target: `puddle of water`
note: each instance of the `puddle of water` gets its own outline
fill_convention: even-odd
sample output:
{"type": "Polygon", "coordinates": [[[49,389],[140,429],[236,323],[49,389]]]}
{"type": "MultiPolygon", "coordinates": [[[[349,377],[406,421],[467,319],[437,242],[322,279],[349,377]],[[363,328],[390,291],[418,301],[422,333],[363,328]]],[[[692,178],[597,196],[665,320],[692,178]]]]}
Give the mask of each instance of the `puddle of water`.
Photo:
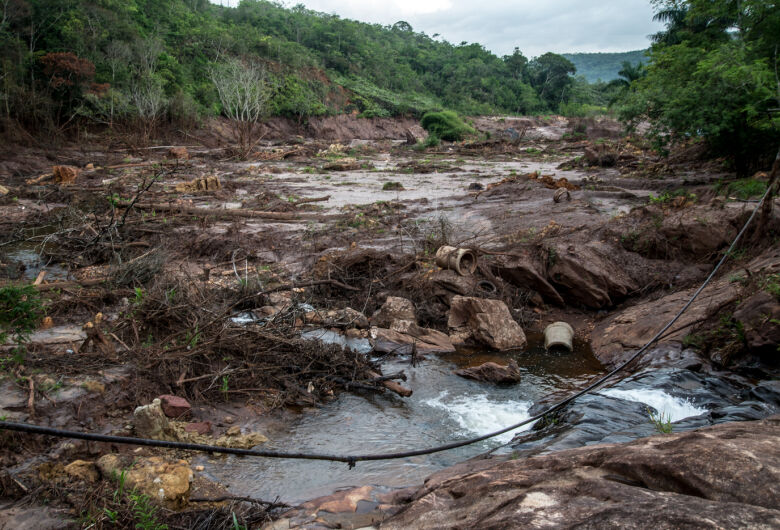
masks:
{"type": "Polygon", "coordinates": [[[676,397],[672,396],[661,390],[653,389],[630,389],[626,390],[609,388],[599,392],[599,394],[624,400],[642,403],[654,409],[658,414],[662,414],[672,422],[676,422],[683,419],[701,415],[707,413],[707,409],[698,407],[686,399],[676,397]]]}
{"type": "Polygon", "coordinates": [[[27,280],[34,280],[44,268],[47,272],[45,281],[63,280],[67,278],[68,274],[68,270],[58,265],[52,264],[42,260],[40,256],[36,251],[26,248],[18,248],[7,253],[6,258],[11,264],[22,265],[23,269],[21,274],[21,278],[27,280]]]}
{"type": "MultiPolygon", "coordinates": [[[[467,354],[458,354],[444,358],[430,356],[413,368],[407,359],[394,359],[382,363],[385,374],[404,370],[408,379],[403,384],[415,392],[410,398],[402,398],[390,393],[340,394],[337,399],[315,410],[295,415],[264,432],[270,440],[262,449],[337,454],[369,454],[400,451],[430,447],[498,430],[526,418],[531,404],[554,390],[582,384],[600,370],[588,351],[563,356],[545,353],[535,342],[531,351],[509,357],[498,354],[479,354],[474,359],[482,362],[487,359],[503,363],[514,357],[524,373],[521,384],[510,386],[499,386],[466,380],[453,374],[454,369],[469,363],[467,354]]],[[[227,457],[210,460],[205,456],[197,457],[197,464],[205,465],[207,477],[225,484],[235,494],[295,503],[330,494],[339,488],[367,485],[402,487],[420,483],[428,475],[508,442],[513,435],[509,433],[500,438],[442,453],[399,460],[359,463],[352,471],[344,464],[324,462],[227,457]]]]}
{"type": "Polygon", "coordinates": [[[308,331],[301,334],[301,338],[308,340],[316,340],[326,344],[336,344],[340,346],[344,349],[350,349],[358,353],[366,354],[370,353],[373,349],[368,339],[360,338],[349,338],[340,333],[324,329],[319,329],[308,331]]]}

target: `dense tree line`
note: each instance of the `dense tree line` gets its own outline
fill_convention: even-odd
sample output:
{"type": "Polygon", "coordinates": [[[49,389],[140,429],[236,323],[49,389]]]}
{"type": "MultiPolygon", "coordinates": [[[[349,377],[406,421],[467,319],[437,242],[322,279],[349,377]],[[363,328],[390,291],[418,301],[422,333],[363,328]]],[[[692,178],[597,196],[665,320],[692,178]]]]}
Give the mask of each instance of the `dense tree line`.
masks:
{"type": "Polygon", "coordinates": [[[714,155],[729,155],[739,173],[746,173],[767,165],[780,144],[780,49],[780,4],[765,0],[654,0],[657,10],[656,19],[666,23],[666,28],[654,36],[647,68],[642,72],[627,72],[636,75],[619,106],[624,119],[634,122],[647,121],[652,125],[651,134],[660,149],[680,141],[705,140],[714,155]]]}
{"type": "Polygon", "coordinates": [[[274,2],[245,0],[236,8],[224,8],[203,0],[0,0],[0,102],[4,119],[31,129],[57,129],[80,120],[108,124],[135,122],[149,133],[164,119],[188,122],[224,111],[210,72],[235,59],[266,69],[269,84],[268,113],[304,120],[310,116],[354,111],[364,116],[420,115],[426,111],[446,108],[469,114],[554,112],[588,91],[575,90],[574,66],[564,57],[550,53],[529,61],[519,50],[500,58],[478,44],[452,44],[416,31],[405,21],[389,26],[367,24],[308,10],[302,6],[287,8],[274,2]]]}

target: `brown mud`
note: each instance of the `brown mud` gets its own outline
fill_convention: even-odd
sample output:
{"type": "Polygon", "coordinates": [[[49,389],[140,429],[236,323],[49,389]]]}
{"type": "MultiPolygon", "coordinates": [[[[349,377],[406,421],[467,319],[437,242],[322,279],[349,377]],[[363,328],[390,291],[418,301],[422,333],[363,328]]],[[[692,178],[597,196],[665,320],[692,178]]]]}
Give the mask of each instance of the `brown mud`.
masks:
{"type": "MultiPolygon", "coordinates": [[[[552,321],[569,321],[581,342],[607,367],[613,366],[655,332],[711,270],[756,205],[719,195],[715,183],[732,177],[716,163],[699,161],[695,146],[662,159],[610,120],[475,118],[484,139],[420,150],[404,145],[405,133],[415,122],[339,117],[313,121],[305,127],[282,121],[268,122],[264,138],[249,161],[234,158],[225,124],[219,123],[179,141],[179,149],[82,144],[49,149],[5,146],[0,157],[0,181],[10,191],[0,198],[0,284],[36,280],[51,323],[32,334],[23,360],[4,353],[0,409],[4,418],[78,430],[133,435],[134,410],[167,393],[186,398],[193,406],[186,422],[208,426],[214,439],[225,434],[267,432],[284,425],[287,414],[334,400],[343,392],[387,392],[381,362],[369,355],[300,339],[303,330],[327,327],[359,340],[369,338],[370,318],[391,295],[412,301],[418,326],[449,334],[447,314],[454,295],[502,300],[525,332],[538,336],[552,321]],[[475,277],[463,277],[436,267],[434,253],[444,244],[475,249],[480,261],[475,277]],[[76,167],[72,181],[59,182],[54,165],[76,167]]],[[[91,464],[112,451],[137,458],[184,457],[150,450],[5,433],[0,446],[3,496],[10,500],[0,512],[0,524],[71,520],[76,526],[111,527],[113,510],[133,520],[134,503],[116,495],[115,478],[91,464]],[[65,469],[80,459],[93,474],[65,469]]],[[[750,230],[730,265],[705,292],[688,317],[665,339],[694,349],[700,362],[722,369],[749,366],[771,371],[776,364],[777,317],[777,295],[780,264],[777,207],[759,235],[750,230]]],[[[277,517],[280,506],[233,499],[205,502],[232,496],[195,470],[191,487],[156,513],[172,527],[229,528],[235,512],[252,528],[277,517]]],[[[449,359],[461,367],[495,359],[482,348],[470,360],[464,349],[449,359]]],[[[174,462],[156,476],[177,475],[174,462]]]]}

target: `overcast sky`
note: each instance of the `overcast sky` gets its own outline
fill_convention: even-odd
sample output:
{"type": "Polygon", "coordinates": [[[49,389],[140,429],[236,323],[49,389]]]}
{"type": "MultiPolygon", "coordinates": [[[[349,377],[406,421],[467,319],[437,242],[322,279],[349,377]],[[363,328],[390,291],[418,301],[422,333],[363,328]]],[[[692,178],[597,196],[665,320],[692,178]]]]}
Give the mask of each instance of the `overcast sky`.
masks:
{"type": "MultiPolygon", "coordinates": [[[[301,3],[313,10],[337,14],[342,17],[387,25],[403,20],[411,24],[416,31],[423,31],[429,35],[440,34],[442,38],[456,44],[464,41],[481,43],[498,55],[506,55],[518,46],[527,57],[537,56],[545,52],[604,52],[637,50],[649,46],[648,35],[659,30],[661,25],[653,22],[649,0],[288,0],[283,3],[289,6],[301,3]]],[[[211,0],[224,5],[235,5],[238,0],[211,0]]]]}

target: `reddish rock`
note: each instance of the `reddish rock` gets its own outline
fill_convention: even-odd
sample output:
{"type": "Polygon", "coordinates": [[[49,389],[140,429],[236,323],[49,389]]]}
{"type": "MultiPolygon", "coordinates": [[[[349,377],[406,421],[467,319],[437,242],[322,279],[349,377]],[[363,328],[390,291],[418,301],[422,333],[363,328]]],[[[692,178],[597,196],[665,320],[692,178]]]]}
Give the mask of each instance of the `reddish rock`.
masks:
{"type": "Polygon", "coordinates": [[[462,369],[455,372],[458,376],[482,382],[486,382],[500,384],[513,384],[521,382],[521,373],[516,361],[512,360],[506,367],[493,362],[488,362],[476,367],[462,369]]]}
{"type": "Polygon", "coordinates": [[[185,432],[189,432],[194,433],[201,435],[205,435],[211,433],[212,429],[212,424],[208,421],[203,422],[196,422],[187,424],[184,428],[185,432]]]}
{"type": "Polygon", "coordinates": [[[730,423],[696,431],[656,436],[625,444],[589,446],[530,458],[501,461],[475,459],[465,465],[430,476],[398,514],[381,522],[382,530],[405,529],[593,528],[777,528],[780,524],[778,501],[780,495],[780,453],[777,442],[780,431],[780,417],[776,416],[762,421],[730,423]]]}
{"type": "Polygon", "coordinates": [[[159,397],[161,404],[161,408],[167,417],[176,419],[188,416],[191,412],[191,406],[187,400],[183,398],[171,395],[163,395],[159,397]]]}
{"type": "Polygon", "coordinates": [[[478,342],[500,351],[524,348],[527,343],[525,335],[520,325],[516,323],[505,303],[501,300],[497,300],[455,296],[452,300],[451,308],[448,317],[448,326],[457,333],[468,331],[473,339],[478,342]]]}

